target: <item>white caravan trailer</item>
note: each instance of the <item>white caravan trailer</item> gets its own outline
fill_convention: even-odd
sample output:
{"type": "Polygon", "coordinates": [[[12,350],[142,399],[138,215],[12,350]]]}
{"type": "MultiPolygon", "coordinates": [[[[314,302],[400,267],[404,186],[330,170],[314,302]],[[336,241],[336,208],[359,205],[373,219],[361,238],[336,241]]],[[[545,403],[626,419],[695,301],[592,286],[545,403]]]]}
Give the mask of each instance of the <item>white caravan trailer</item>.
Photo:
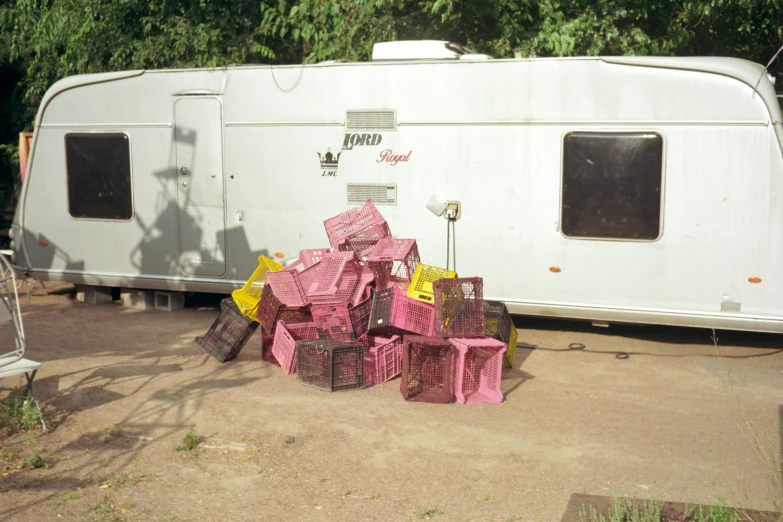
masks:
{"type": "Polygon", "coordinates": [[[783,126],[773,83],[762,66],[743,60],[722,58],[609,57],[495,60],[439,44],[418,55],[407,46],[395,57],[393,45],[380,48],[386,59],[362,63],[235,67],[205,70],[134,71],[69,77],[53,85],[41,102],[27,174],[12,232],[16,268],[39,278],[91,285],[229,293],[253,273],[259,254],[293,259],[300,249],[328,246],[322,220],[373,199],[397,237],[416,238],[423,262],[444,266],[447,246],[446,223],[425,208],[433,193],[461,203],[461,218],[456,224],[457,271],[464,276],[483,276],[485,297],[505,301],[514,313],[614,322],[671,324],[783,333],[783,126]]]}

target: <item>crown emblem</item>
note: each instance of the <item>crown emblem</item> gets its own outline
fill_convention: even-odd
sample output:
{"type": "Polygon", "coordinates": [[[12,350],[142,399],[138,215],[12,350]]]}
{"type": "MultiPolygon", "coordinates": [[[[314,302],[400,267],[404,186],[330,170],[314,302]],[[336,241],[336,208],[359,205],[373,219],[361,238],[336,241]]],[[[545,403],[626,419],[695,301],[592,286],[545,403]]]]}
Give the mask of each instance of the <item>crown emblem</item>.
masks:
{"type": "Polygon", "coordinates": [[[317,153],[320,161],[322,170],[336,170],[338,167],[338,163],[341,152],[334,156],[329,150],[323,155],[319,152],[317,153]]]}

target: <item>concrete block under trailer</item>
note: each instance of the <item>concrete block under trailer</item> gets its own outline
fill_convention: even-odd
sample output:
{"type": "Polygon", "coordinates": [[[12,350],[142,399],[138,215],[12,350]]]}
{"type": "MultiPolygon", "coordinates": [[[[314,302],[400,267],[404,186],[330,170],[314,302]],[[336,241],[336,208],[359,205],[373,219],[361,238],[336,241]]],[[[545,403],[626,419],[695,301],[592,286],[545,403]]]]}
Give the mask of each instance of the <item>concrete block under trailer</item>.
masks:
{"type": "Polygon", "coordinates": [[[321,221],[372,197],[398,236],[417,238],[423,261],[444,264],[447,234],[443,222],[424,207],[434,192],[462,203],[462,218],[456,223],[458,273],[484,277],[486,297],[504,300],[515,313],[609,321],[680,325],[783,332],[783,129],[773,84],[762,66],[738,59],[620,57],[516,60],[408,60],[285,66],[252,66],[205,70],[134,71],[70,77],[55,84],[41,102],[27,176],[12,230],[15,266],[39,278],[105,286],[227,293],[242,284],[255,267],[258,254],[295,258],[299,249],[328,245],[321,221]]]}

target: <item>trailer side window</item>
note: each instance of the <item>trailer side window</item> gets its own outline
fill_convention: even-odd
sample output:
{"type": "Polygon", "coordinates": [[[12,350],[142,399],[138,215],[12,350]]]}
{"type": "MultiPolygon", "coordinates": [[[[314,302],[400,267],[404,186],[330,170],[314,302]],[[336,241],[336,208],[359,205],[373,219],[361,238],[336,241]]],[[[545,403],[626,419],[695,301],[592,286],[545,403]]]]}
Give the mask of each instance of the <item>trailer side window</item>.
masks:
{"type": "Polygon", "coordinates": [[[65,136],[69,214],[75,218],[130,220],[133,214],[130,168],[130,151],[128,138],[125,134],[115,133],[72,133],[65,136]]]}
{"type": "Polygon", "coordinates": [[[652,133],[601,133],[575,132],[567,135],[564,140],[563,161],[563,187],[561,217],[561,228],[564,235],[579,238],[603,238],[637,240],[655,240],[660,236],[661,222],[661,197],[663,162],[663,140],[660,135],[652,133]]]}

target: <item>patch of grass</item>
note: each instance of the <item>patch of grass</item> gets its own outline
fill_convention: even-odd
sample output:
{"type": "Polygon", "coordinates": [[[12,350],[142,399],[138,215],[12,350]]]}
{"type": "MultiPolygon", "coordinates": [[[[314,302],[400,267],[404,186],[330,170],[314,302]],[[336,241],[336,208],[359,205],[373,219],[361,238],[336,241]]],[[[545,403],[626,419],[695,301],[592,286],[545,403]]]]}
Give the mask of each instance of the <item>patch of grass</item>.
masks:
{"type": "Polygon", "coordinates": [[[189,453],[191,454],[197,449],[200,439],[196,431],[196,427],[195,423],[192,423],[188,431],[184,436],[181,444],[175,447],[175,450],[179,452],[189,453]]]}
{"type": "Polygon", "coordinates": [[[112,503],[106,494],[100,501],[87,507],[83,514],[79,519],[80,522],[127,522],[129,519],[127,515],[130,505],[116,506],[112,503]]]}
{"type": "Polygon", "coordinates": [[[710,506],[706,508],[700,505],[689,510],[688,514],[693,522],[740,522],[740,518],[736,509],[725,507],[723,498],[719,498],[718,506],[710,506]]]}
{"type": "Polygon", "coordinates": [[[429,520],[440,514],[444,514],[437,508],[428,508],[417,513],[416,515],[419,519],[424,520],[429,520]]]}
{"type": "Polygon", "coordinates": [[[91,478],[90,481],[94,484],[99,487],[121,488],[124,487],[133,486],[147,479],[147,475],[134,475],[122,472],[102,478],[91,478]]]}
{"type": "Polygon", "coordinates": [[[116,439],[124,435],[124,431],[122,427],[118,425],[113,426],[109,427],[104,430],[104,434],[103,441],[106,442],[116,439]]]}
{"type": "Polygon", "coordinates": [[[719,499],[719,504],[715,506],[697,506],[687,509],[685,513],[663,513],[663,502],[649,500],[640,505],[631,499],[619,498],[612,496],[608,517],[597,512],[594,506],[582,506],[580,517],[580,522],[742,522],[737,509],[725,507],[723,499],[719,499]]]}
{"type": "Polygon", "coordinates": [[[33,451],[29,457],[22,461],[19,467],[22,469],[39,469],[43,468],[47,469],[51,467],[51,459],[42,453],[42,448],[38,448],[33,451]]]}
{"type": "Polygon", "coordinates": [[[38,403],[33,397],[26,397],[22,391],[17,391],[0,402],[0,429],[4,429],[12,433],[21,430],[28,430],[40,426],[41,420],[41,413],[38,407],[38,403]]]}
{"type": "Polygon", "coordinates": [[[79,499],[85,494],[81,491],[77,491],[75,492],[69,493],[61,495],[53,500],[53,504],[58,507],[63,505],[70,501],[79,499]]]}

